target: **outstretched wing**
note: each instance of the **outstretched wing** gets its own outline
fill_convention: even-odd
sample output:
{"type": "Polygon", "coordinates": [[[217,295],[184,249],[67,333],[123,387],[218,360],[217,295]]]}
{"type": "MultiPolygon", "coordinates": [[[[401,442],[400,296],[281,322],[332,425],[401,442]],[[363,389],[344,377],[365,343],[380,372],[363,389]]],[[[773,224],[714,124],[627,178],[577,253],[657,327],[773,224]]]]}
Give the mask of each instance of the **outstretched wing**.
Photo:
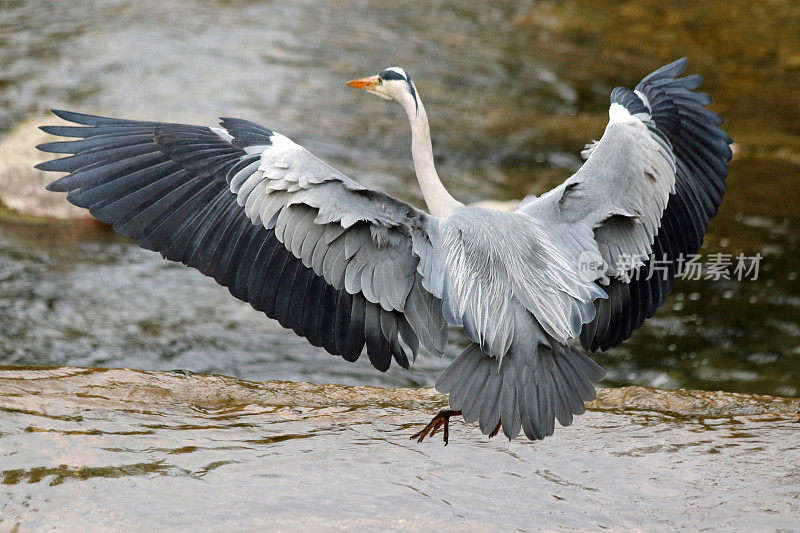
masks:
{"type": "Polygon", "coordinates": [[[387,370],[393,358],[406,369],[421,343],[434,353],[442,353],[446,343],[446,325],[441,310],[441,301],[423,289],[415,249],[428,248],[426,231],[427,215],[402,202],[357,184],[285,137],[257,124],[237,119],[223,119],[219,128],[114,119],[56,110],[55,115],[82,126],[43,126],[47,133],[80,139],[39,145],[42,151],[75,155],[42,163],[36,168],[70,173],[47,186],[49,190],[70,192],[67,199],[144,247],[161,253],[163,257],[195,268],[229,288],[231,293],[327,351],[354,362],[366,346],[370,362],[381,371],[387,370]]]}
{"type": "Polygon", "coordinates": [[[594,319],[582,327],[581,340],[584,347],[593,351],[613,347],[625,340],[660,306],[680,275],[684,258],[699,249],[709,221],[716,213],[724,192],[727,164],[731,157],[730,137],[720,129],[721,118],[705,107],[711,102],[709,95],[693,92],[702,82],[700,75],[677,78],[686,68],[685,58],[663,67],[644,78],[634,91],[618,87],[612,92],[609,123],[601,140],[587,147],[585,164],[560,186],[538,198],[523,202],[519,210],[544,219],[555,225],[587,224],[591,226],[605,267],[606,280],[601,284],[610,297],[594,301],[597,311],[594,319]],[[658,261],[659,270],[651,276],[652,261],[658,261]]]}

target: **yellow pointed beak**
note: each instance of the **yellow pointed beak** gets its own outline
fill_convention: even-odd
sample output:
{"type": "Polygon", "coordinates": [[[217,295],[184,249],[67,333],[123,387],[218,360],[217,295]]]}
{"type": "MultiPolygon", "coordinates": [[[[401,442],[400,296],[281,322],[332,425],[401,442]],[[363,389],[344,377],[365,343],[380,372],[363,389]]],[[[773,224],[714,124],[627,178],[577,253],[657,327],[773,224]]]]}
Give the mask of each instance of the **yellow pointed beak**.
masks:
{"type": "Polygon", "coordinates": [[[354,88],[367,90],[374,89],[378,84],[379,78],[377,75],[352,80],[346,83],[347,85],[354,88]]]}

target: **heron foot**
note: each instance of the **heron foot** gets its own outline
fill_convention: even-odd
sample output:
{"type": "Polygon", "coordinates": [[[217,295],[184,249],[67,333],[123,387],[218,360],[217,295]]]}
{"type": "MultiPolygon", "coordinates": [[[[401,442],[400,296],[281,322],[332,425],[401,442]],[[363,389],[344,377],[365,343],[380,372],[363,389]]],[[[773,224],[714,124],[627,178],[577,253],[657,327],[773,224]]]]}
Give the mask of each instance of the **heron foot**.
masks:
{"type": "Polygon", "coordinates": [[[449,419],[453,416],[461,415],[462,411],[452,410],[440,410],[433,418],[421,431],[411,436],[410,439],[415,440],[420,443],[427,437],[433,437],[438,430],[443,426],[443,438],[445,447],[449,441],[449,419]]]}

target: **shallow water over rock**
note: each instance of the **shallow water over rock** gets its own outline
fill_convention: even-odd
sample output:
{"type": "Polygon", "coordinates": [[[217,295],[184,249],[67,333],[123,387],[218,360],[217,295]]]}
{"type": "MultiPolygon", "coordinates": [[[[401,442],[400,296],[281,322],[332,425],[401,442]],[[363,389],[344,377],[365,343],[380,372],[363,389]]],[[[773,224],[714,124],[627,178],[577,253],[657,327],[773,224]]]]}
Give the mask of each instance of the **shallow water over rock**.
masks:
{"type": "Polygon", "coordinates": [[[124,370],[4,367],[0,377],[0,526],[27,530],[45,522],[65,531],[90,521],[101,529],[183,529],[189,524],[214,524],[214,529],[353,527],[359,528],[505,530],[629,528],[656,529],[795,530],[800,522],[800,428],[796,414],[800,400],[695,391],[662,391],[640,388],[600,389],[599,398],[574,425],[541,442],[490,440],[456,420],[451,425],[451,443],[445,448],[438,438],[419,444],[408,439],[446,400],[429,389],[392,389],[280,382],[254,383],[221,376],[124,370]]]}

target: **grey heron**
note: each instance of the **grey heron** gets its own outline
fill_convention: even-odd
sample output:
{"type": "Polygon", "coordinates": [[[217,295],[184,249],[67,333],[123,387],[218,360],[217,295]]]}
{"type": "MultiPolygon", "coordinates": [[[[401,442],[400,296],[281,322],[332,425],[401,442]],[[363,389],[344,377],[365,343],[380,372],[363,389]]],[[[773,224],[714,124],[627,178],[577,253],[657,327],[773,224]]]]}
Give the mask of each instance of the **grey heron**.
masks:
{"type": "Polygon", "coordinates": [[[510,440],[522,433],[531,440],[552,435],[556,421],[567,427],[596,395],[593,383],[602,380],[605,372],[576,345],[593,352],[617,346],[653,315],[681,274],[680,255],[696,253],[722,199],[731,151],[721,118],[707,108],[712,99],[698,91],[700,75],[680,77],[687,65],[685,57],[646,76],[634,89],[616,88],[611,94],[608,124],[601,138],[584,149],[585,164],[562,184],[539,197],[529,196],[512,212],[463,205],[445,189],[435,169],[427,115],[414,82],[406,71],[395,66],[348,84],[399,103],[410,120],[412,159],[427,211],[355,182],[276,131],[242,119],[222,118],[219,127],[115,119],[66,111],[53,112],[76,125],[44,126],[44,132],[76,139],[42,144],[40,150],[69,156],[40,163],[36,168],[69,173],[48,185],[48,190],[69,192],[67,199],[145,248],[199,270],[254,307],[331,353],[355,362],[364,349],[373,367],[385,372],[393,361],[408,369],[421,347],[438,356],[446,350],[449,326],[461,327],[471,342],[438,378],[436,388],[449,395],[450,409],[439,413],[415,438],[420,441],[443,426],[446,444],[449,417],[458,414],[491,437],[501,429],[510,440]],[[662,261],[663,276],[643,276],[656,260],[662,261]],[[592,258],[592,268],[581,268],[585,257],[592,258]]]}

